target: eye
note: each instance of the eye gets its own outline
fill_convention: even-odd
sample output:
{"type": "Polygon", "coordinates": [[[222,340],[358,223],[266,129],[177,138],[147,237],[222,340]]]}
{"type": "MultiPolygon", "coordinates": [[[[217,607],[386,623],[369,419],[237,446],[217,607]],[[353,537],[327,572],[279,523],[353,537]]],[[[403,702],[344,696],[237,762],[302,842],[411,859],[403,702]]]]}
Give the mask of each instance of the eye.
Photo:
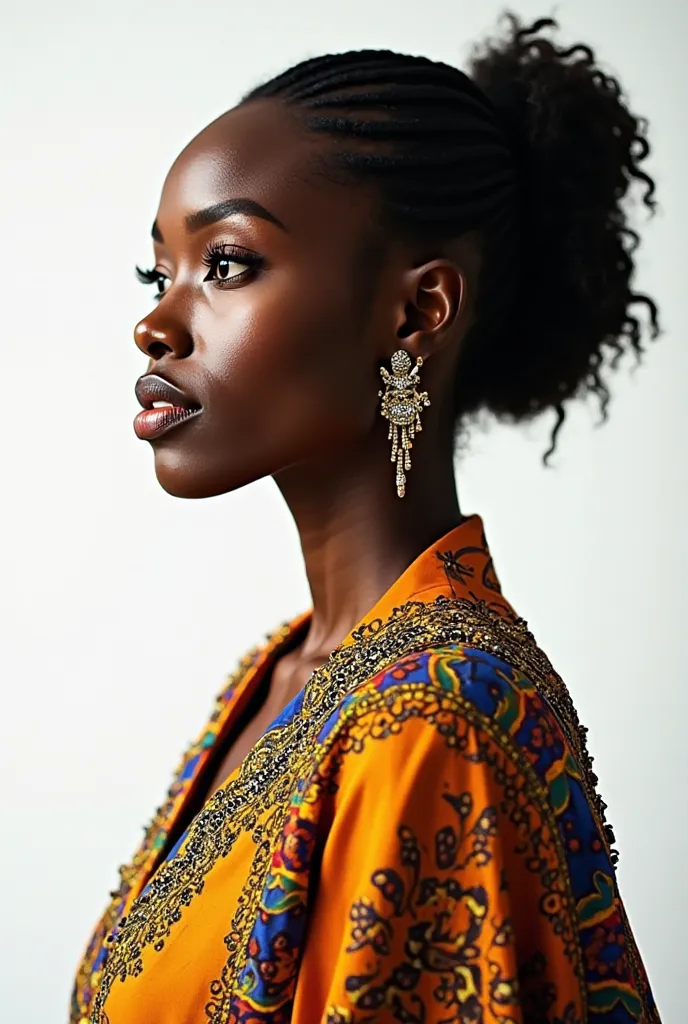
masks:
{"type": "Polygon", "coordinates": [[[138,280],[145,284],[157,284],[158,290],[155,296],[155,300],[159,301],[166,291],[165,282],[170,283],[170,278],[161,272],[155,269],[147,270],[143,270],[136,265],[135,269],[138,280]]]}
{"type": "Polygon", "coordinates": [[[202,262],[209,267],[209,272],[203,281],[214,282],[217,287],[222,288],[232,287],[244,280],[258,267],[262,264],[263,260],[258,254],[226,243],[212,243],[206,250],[202,258],[202,262]]]}

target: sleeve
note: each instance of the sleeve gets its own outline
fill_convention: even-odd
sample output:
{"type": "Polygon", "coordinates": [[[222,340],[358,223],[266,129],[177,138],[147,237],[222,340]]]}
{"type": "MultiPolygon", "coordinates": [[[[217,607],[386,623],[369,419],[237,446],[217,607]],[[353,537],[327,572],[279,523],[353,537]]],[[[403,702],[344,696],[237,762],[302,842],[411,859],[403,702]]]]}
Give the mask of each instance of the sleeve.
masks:
{"type": "Polygon", "coordinates": [[[446,1024],[450,1022],[520,1024],[537,1019],[575,1024],[584,1019],[580,961],[576,960],[575,911],[556,838],[557,827],[535,778],[504,738],[428,688],[401,685],[386,692],[384,702],[368,695],[339,725],[322,772],[336,775],[330,821],[315,889],[294,1002],[293,1024],[446,1024]]]}

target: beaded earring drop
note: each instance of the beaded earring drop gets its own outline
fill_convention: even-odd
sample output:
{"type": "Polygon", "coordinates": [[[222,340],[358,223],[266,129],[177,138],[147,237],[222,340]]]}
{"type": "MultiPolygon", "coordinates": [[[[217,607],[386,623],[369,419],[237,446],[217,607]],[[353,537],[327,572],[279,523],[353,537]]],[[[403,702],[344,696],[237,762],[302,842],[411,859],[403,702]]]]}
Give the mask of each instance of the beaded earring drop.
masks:
{"type": "Polygon", "coordinates": [[[405,350],[400,349],[391,356],[391,375],[384,366],[379,369],[386,389],[378,391],[378,396],[382,397],[381,415],[390,421],[388,437],[392,442],[391,462],[396,462],[396,486],[398,497],[404,497],[406,480],[405,471],[411,468],[410,450],[415,434],[421,431],[420,411],[423,407],[431,405],[427,392],[420,392],[416,390],[419,383],[418,372],[423,362],[421,356],[417,357],[415,366],[411,369],[411,358],[405,350]]]}

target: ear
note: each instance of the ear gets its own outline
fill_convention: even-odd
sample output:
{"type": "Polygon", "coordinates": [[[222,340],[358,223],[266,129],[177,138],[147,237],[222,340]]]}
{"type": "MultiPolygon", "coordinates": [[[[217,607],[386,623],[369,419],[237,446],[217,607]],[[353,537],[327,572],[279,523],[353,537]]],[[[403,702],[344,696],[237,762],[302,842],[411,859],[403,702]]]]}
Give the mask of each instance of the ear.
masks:
{"type": "Polygon", "coordinates": [[[465,272],[455,263],[446,259],[436,259],[405,271],[397,320],[397,338],[404,342],[403,347],[413,356],[420,355],[425,359],[443,347],[452,338],[456,336],[456,329],[462,319],[467,303],[467,285],[465,272]]]}

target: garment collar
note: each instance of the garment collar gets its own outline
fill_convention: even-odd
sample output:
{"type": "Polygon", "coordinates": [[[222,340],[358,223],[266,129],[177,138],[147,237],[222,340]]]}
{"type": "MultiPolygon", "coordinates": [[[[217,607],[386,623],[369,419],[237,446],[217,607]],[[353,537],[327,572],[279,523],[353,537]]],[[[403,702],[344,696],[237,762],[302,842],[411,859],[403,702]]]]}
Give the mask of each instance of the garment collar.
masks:
{"type": "MultiPolygon", "coordinates": [[[[511,619],[517,616],[503,595],[487,542],[482,518],[476,514],[466,517],[420,553],[372,607],[352,628],[341,644],[348,645],[355,642],[356,635],[363,625],[377,619],[384,622],[394,609],[410,601],[432,602],[437,596],[466,599],[476,603],[483,602],[499,614],[511,619]]],[[[294,634],[305,631],[312,616],[312,608],[285,623],[278,645],[289,641],[294,634]]]]}
{"type": "Polygon", "coordinates": [[[483,522],[480,516],[471,514],[429,546],[411,563],[348,635],[343,643],[351,643],[355,633],[363,623],[376,619],[385,620],[395,608],[409,601],[431,602],[440,594],[450,598],[464,598],[476,603],[484,602],[497,612],[511,618],[516,615],[502,594],[500,584],[487,543],[483,522]]]}

